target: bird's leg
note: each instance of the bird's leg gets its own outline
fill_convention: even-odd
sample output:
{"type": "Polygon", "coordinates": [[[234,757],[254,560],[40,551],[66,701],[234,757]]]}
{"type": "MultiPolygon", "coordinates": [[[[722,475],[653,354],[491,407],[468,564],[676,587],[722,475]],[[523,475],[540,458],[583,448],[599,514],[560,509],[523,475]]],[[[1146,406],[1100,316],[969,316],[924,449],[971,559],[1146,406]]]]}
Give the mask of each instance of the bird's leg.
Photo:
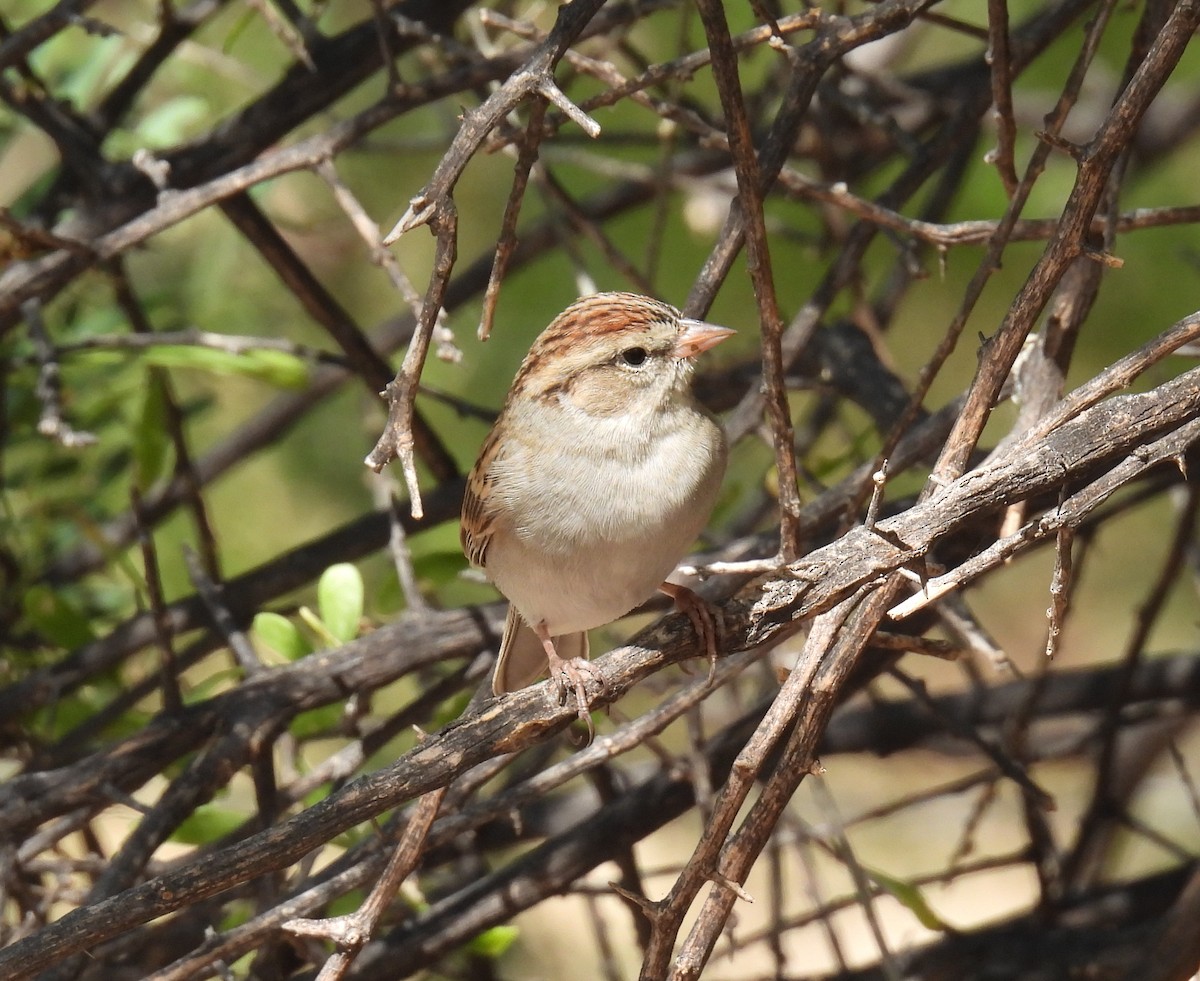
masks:
{"type": "Polygon", "coordinates": [[[688,587],[664,581],[658,590],[670,597],[677,611],[685,614],[689,619],[699,638],[701,645],[709,660],[709,673],[708,680],[711,685],[715,674],[718,652],[718,635],[721,629],[718,610],[710,605],[688,587]]]}
{"type": "Polygon", "coordinates": [[[591,679],[603,688],[604,683],[587,659],[580,657],[565,659],[561,658],[544,623],[539,623],[533,627],[540,640],[548,660],[550,677],[559,686],[560,704],[566,700],[569,689],[574,691],[578,716],[586,725],[588,732],[588,744],[594,739],[595,729],[590,714],[590,701],[586,689],[586,680],[591,679]]]}

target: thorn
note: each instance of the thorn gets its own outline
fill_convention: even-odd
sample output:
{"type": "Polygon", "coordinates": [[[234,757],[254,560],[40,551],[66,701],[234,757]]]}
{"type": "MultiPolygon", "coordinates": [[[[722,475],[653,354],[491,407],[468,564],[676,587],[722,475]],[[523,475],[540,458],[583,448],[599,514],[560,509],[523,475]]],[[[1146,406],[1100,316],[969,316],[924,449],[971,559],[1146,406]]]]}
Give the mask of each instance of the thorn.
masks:
{"type": "Polygon", "coordinates": [[[888,478],[889,462],[885,457],[878,469],[870,476],[873,486],[872,495],[864,522],[864,526],[869,532],[874,530],[882,504],[883,496],[888,478]]]}
{"type": "Polygon", "coordinates": [[[647,898],[643,895],[635,893],[623,887],[615,882],[611,881],[607,884],[616,894],[630,902],[640,910],[652,923],[656,922],[661,912],[660,904],[647,898]]]}
{"type": "Polygon", "coordinates": [[[1109,252],[1102,250],[1090,248],[1083,248],[1082,253],[1083,257],[1101,264],[1109,268],[1118,269],[1123,267],[1124,263],[1123,259],[1109,252]]]}
{"type": "Polygon", "coordinates": [[[573,121],[582,128],[587,135],[594,139],[600,135],[601,131],[600,125],[569,99],[548,76],[538,82],[537,91],[545,98],[556,106],[573,121]]]}
{"type": "Polygon", "coordinates": [[[707,878],[716,884],[729,888],[740,899],[752,905],[754,901],[752,896],[742,885],[714,870],[707,874],[707,878]]]}
{"type": "Polygon", "coordinates": [[[1058,135],[1042,131],[1035,131],[1034,136],[1042,142],[1055,149],[1062,151],[1077,161],[1082,159],[1084,151],[1083,147],[1058,135]]]}
{"type": "Polygon", "coordinates": [[[429,222],[433,217],[436,211],[435,205],[427,200],[423,192],[410,200],[409,206],[392,229],[382,240],[383,246],[389,246],[395,243],[403,234],[429,222]]]}

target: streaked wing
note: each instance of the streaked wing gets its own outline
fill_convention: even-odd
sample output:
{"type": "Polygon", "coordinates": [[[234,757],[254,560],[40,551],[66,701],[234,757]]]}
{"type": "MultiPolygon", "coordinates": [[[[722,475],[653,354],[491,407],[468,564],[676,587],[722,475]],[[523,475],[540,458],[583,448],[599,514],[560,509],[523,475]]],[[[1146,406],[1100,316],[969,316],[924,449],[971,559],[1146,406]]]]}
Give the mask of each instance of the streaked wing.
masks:
{"type": "Polygon", "coordinates": [[[494,427],[481,448],[480,455],[468,479],[464,495],[460,524],[460,539],[464,553],[471,564],[485,569],[487,553],[494,531],[497,515],[493,500],[494,481],[492,466],[498,454],[498,444],[494,427]]]}

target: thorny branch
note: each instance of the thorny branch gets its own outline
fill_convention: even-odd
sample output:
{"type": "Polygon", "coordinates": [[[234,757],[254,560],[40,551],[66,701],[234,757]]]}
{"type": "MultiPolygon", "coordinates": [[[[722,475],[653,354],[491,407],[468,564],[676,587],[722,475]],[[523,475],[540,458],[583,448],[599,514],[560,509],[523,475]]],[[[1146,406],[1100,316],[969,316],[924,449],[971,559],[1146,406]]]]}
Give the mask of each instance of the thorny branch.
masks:
{"type": "MultiPolygon", "coordinates": [[[[828,610],[863,587],[883,596],[874,586],[882,573],[895,570],[971,519],[1015,501],[1046,493],[1060,482],[1062,473],[1084,473],[1144,445],[1148,433],[1162,433],[1161,446],[1147,463],[1170,461],[1200,439],[1200,368],[1145,395],[1126,395],[1097,405],[1060,427],[1033,451],[969,473],[941,491],[940,497],[880,523],[877,532],[852,533],[790,566],[788,577],[748,586],[723,609],[727,648],[738,651],[775,643],[794,632],[799,621],[828,610]],[[1059,461],[1062,471],[1043,466],[1048,457],[1059,461]],[[1120,433],[1105,446],[1099,434],[1120,433]]],[[[39,944],[21,943],[0,951],[0,967],[24,978],[48,963],[44,958],[80,950],[154,917],[298,859],[318,842],[388,808],[435,789],[498,753],[516,753],[566,726],[574,716],[574,706],[559,704],[549,681],[499,701],[493,701],[419,746],[388,768],[361,780],[302,814],[168,876],[127,890],[121,903],[103,902],[75,912],[41,931],[39,944]]],[[[617,700],[639,680],[684,657],[695,656],[680,614],[639,636],[644,646],[627,648],[604,663],[608,685],[598,701],[602,704],[617,700]]],[[[829,698],[835,698],[854,659],[837,658],[829,698]]],[[[774,700],[782,721],[795,720],[786,703],[774,700]]],[[[808,689],[797,671],[796,696],[808,689]]],[[[768,736],[761,753],[768,751],[775,739],[768,736]]],[[[268,717],[260,715],[253,728],[264,726],[268,717]]]]}
{"type": "MultiPolygon", "coordinates": [[[[274,81],[175,145],[131,148],[140,114],[180,83],[171,66],[212,46],[223,0],[199,0],[132,28],[86,0],[64,0],[22,24],[0,21],[0,90],[20,138],[32,134],[60,158],[0,211],[0,467],[6,524],[0,555],[0,745],[0,976],[56,979],[311,976],[390,979],[422,972],[503,974],[477,941],[551,896],[584,897],[598,953],[594,973],[573,945],[579,976],[698,977],[728,955],[736,972],[765,950],[779,976],[810,977],[847,963],[853,936],[837,912],[859,906],[880,976],[965,977],[983,949],[997,977],[1140,975],[1149,949],[1162,979],[1196,971],[1194,827],[1141,810],[1138,789],[1166,763],[1183,810],[1197,811],[1189,727],[1200,708],[1200,654],[1153,646],[1195,571],[1200,372],[1177,356],[1198,340],[1200,316],[1149,303],[1132,331],[1121,303],[1160,274],[1185,311],[1194,205],[1143,177],[1152,163],[1189,161],[1200,108],[1184,54],[1200,20],[1197,0],[1147,3],[1136,15],[1110,0],[1045,0],[1017,19],[1003,2],[953,18],[934,0],[884,0],[852,14],[749,5],[634,0],[478,11],[470,1],[382,3],[337,33],[290,2],[252,7],[276,59],[274,81]],[[726,417],[734,454],[724,502],[688,573],[723,614],[723,653],[710,680],[670,669],[694,658],[690,626],[677,614],[653,620],[605,656],[595,743],[574,751],[558,737],[576,715],[543,683],[497,700],[481,693],[504,612],[477,586],[451,582],[444,550],[488,400],[425,377],[429,346],[452,356],[455,317],[490,326],[495,312],[568,301],[561,256],[581,281],[689,292],[685,312],[744,326],[756,308],[762,333],[696,380],[700,397],[726,417]],[[328,450],[310,437],[353,387],[388,398],[388,419],[368,464],[401,460],[411,514],[384,500],[306,542],[237,541],[223,481],[303,432],[305,470],[328,450]],[[173,235],[209,214],[230,225],[307,334],[270,312],[231,325],[163,311],[172,286],[147,274],[173,235]],[[358,636],[284,664],[250,642],[256,613],[291,616],[326,567],[379,555],[391,543],[408,605],[402,613],[363,612],[358,636]],[[305,387],[254,409],[225,405],[230,429],[212,443],[206,405],[169,365],[180,353],[244,367],[269,354],[305,363],[305,387]],[[406,312],[375,327],[269,190],[303,180],[327,198],[332,226],[406,312]],[[855,859],[875,822],[918,822],[962,798],[945,857],[855,859]],[[997,870],[1036,882],[1008,922],[955,932],[952,886],[997,870]],[[41,45],[121,38],[127,58],[77,104],[41,45]],[[1093,566],[1111,552],[1160,555],[1155,581],[1096,604],[1093,566]],[[865,764],[868,790],[849,818],[821,828],[801,813],[834,795],[808,793],[810,774],[840,791],[865,764]],[[386,252],[378,221],[412,195],[392,238],[427,223],[436,237],[425,290],[412,276],[411,236],[386,252]],[[1171,868],[1100,886],[1094,873],[1125,846],[1121,834],[1155,850],[1171,868]],[[675,862],[649,863],[641,844],[685,814],[699,815],[675,862]],[[990,584],[1046,552],[1025,599],[997,613],[990,584]],[[471,164],[515,146],[516,171],[485,205],[471,164]],[[144,358],[150,383],[138,404],[91,401],[144,358]],[[963,331],[996,310],[972,381],[953,358],[963,331]],[[1138,265],[1142,229],[1171,236],[1176,277],[1138,265]],[[1064,768],[1091,781],[1050,823],[1042,813],[1064,768]],[[628,960],[603,938],[632,915],[641,952],[628,960]],[[1088,623],[1096,606],[1137,605],[1128,629],[1088,623]],[[158,438],[113,451],[113,415],[158,438]],[[388,154],[384,197],[359,174],[381,148],[388,154]],[[176,527],[200,552],[185,583],[176,527]],[[797,897],[783,871],[807,868],[812,897],[797,897]],[[905,779],[894,782],[862,754],[888,756],[905,779]],[[83,628],[66,613],[96,594],[83,628]],[[901,943],[918,920],[939,937],[901,943]],[[88,475],[87,500],[59,474],[88,475]],[[964,54],[939,55],[947,31],[964,54]],[[820,944],[792,942],[818,923],[820,944]],[[994,822],[1024,837],[998,843],[994,822]]],[[[218,51],[227,68],[243,56],[236,43],[218,51]]],[[[464,345],[463,363],[493,364],[464,345]]]]}

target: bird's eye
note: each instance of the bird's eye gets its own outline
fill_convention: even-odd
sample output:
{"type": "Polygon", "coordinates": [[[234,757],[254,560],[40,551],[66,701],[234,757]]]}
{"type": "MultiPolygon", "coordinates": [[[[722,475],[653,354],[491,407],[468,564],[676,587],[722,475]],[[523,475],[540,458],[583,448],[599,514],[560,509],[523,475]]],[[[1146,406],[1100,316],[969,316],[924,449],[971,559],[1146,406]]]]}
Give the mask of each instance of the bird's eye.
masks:
{"type": "Polygon", "coordinates": [[[624,363],[632,367],[636,367],[640,366],[647,360],[648,354],[645,348],[639,347],[631,347],[621,352],[621,357],[624,363]]]}

